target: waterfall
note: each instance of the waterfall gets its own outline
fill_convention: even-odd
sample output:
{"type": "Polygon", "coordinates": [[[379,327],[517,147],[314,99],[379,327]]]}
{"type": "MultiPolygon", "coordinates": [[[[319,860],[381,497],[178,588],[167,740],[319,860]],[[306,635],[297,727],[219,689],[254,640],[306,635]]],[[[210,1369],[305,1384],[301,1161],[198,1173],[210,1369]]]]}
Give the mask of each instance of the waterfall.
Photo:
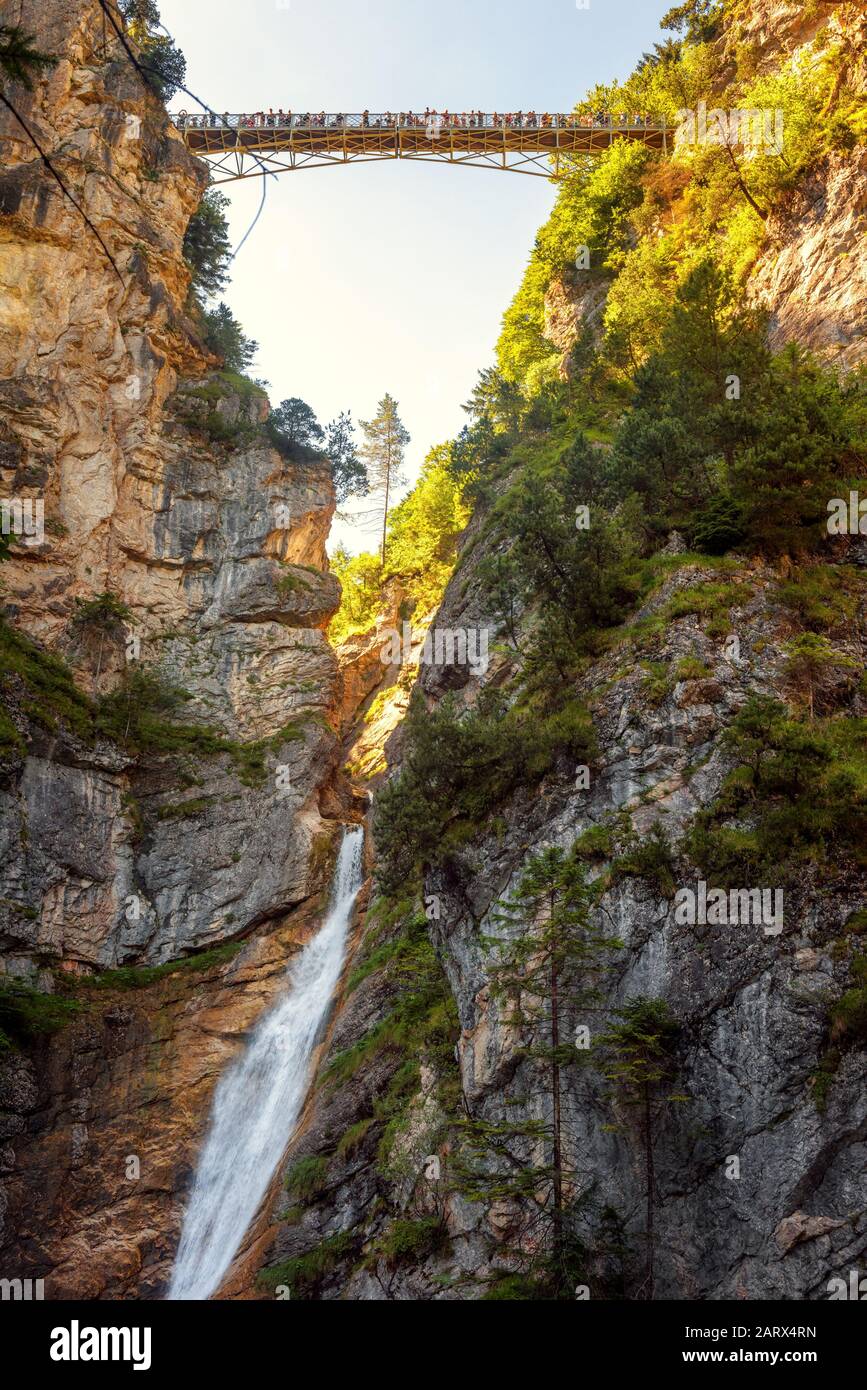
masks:
{"type": "Polygon", "coordinates": [[[322,927],[289,967],[286,991],[258,1023],[245,1049],[221,1077],[214,1095],[209,1129],[201,1152],[168,1294],[169,1300],[206,1300],[218,1289],[237,1252],[294,1132],[309,1087],[311,1058],[341,972],[353,906],[362,881],[364,833],[362,827],[346,829],[340,849],[329,912],[322,927]]]}

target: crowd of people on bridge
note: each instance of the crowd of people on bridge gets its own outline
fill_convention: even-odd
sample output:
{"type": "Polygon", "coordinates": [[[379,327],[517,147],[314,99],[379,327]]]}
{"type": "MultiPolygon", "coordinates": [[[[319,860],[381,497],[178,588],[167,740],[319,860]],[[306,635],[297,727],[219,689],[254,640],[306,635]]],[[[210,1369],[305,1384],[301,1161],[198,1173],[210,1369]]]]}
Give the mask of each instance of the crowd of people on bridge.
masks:
{"type": "Polygon", "coordinates": [[[210,113],[191,116],[182,111],[176,119],[180,128],[299,129],[414,129],[439,131],[443,129],[500,129],[504,130],[646,128],[654,124],[653,118],[643,113],[539,113],[535,111],[502,113],[436,111],[429,108],[424,112],[374,113],[367,111],[351,115],[343,113],[295,113],[281,109],[238,115],[210,113]]]}

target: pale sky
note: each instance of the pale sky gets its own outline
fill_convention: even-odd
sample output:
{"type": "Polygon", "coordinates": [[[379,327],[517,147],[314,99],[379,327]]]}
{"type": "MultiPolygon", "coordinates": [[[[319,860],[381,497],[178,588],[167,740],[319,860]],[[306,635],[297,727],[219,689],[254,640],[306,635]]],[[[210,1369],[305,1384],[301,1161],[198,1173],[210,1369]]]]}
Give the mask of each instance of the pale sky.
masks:
{"type": "MultiPolygon", "coordinates": [[[[252,373],[268,380],[272,402],[296,395],[310,403],[323,424],[347,408],[356,422],[371,418],[386,391],[395,397],[412,439],[406,457],[413,480],[430,447],[454,436],[467,420],[462,410],[480,369],[490,365],[501,319],[520,281],[535,235],[553,207],[555,187],[545,179],[485,170],[392,161],[285,173],[269,181],[264,214],[236,260],[226,300],[261,350],[252,373]]],[[[451,109],[568,111],[594,82],[628,74],[642,53],[664,37],[657,26],[671,0],[590,0],[589,9],[569,0],[190,0],[159,0],[163,22],[187,55],[189,88],[216,110],[286,109],[339,111],[451,109]]],[[[255,215],[261,196],[260,178],[224,186],[232,201],[231,230],[236,246],[255,215]]],[[[354,551],[376,547],[374,534],[338,524],[331,535],[354,551]]],[[[172,107],[197,109],[180,94],[172,107]]]]}

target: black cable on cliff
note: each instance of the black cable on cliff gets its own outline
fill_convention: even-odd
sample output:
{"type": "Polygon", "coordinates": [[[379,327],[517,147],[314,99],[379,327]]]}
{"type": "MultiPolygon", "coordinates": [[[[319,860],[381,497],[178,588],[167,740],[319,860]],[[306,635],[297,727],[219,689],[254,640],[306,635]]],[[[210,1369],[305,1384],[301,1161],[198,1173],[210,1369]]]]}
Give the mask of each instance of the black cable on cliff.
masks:
{"type": "MultiPolygon", "coordinates": [[[[146,74],[161,76],[158,70],[147,64],[143,64],[136,56],[128,42],[125,34],[116,21],[107,0],[99,0],[103,15],[108,17],[126,53],[145,84],[152,90],[146,74]]],[[[265,205],[267,190],[267,176],[276,177],[255,153],[251,152],[262,170],[263,178],[263,191],[259,209],[246,233],[232,254],[230,260],[234,260],[251,234],[258,222],[265,205]]],[[[210,115],[219,120],[218,113],[182,83],[178,82],[174,85],[188,96],[210,115]]],[[[159,27],[174,44],[175,40],[168,29],[160,22],[159,27]]]]}
{"type": "Polygon", "coordinates": [[[4,94],[0,91],[0,100],[12,114],[25,131],[52,177],[59,185],[64,195],[76,209],[93,235],[96,239],[122,285],[126,287],[124,278],[105,242],[88,215],[72,193],[54,166],[51,160],[24,119],[4,94]]]}

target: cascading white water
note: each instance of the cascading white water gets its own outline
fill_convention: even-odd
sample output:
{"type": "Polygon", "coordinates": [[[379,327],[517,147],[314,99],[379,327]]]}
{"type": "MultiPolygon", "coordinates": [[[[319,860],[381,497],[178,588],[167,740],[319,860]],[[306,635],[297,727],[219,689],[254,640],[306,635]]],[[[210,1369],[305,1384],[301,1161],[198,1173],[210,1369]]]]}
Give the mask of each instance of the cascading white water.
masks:
{"type": "Polygon", "coordinates": [[[287,991],[257,1025],[247,1047],[222,1076],[215,1091],[209,1130],[200,1156],[167,1299],[173,1300],[206,1300],[217,1290],[237,1252],[293,1134],[309,1087],[311,1057],[341,972],[352,909],[362,881],[364,832],[361,827],[345,831],[336,869],[330,909],[323,926],[291,965],[287,991]]]}

